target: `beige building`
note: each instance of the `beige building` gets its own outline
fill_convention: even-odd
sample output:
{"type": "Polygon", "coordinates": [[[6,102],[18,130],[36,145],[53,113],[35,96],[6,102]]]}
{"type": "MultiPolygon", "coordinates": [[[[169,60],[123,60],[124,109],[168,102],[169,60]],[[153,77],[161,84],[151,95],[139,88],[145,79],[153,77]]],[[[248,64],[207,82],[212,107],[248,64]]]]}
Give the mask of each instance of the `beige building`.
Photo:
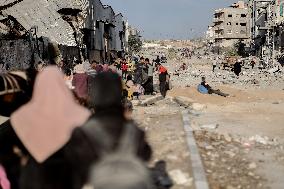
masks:
{"type": "Polygon", "coordinates": [[[237,2],[239,3],[235,3],[229,7],[216,10],[215,9],[214,18],[214,22],[213,26],[214,32],[214,36],[215,42],[219,42],[220,46],[224,46],[224,47],[233,45],[236,41],[240,40],[245,40],[249,39],[250,35],[250,31],[249,12],[247,8],[245,7],[245,3],[242,1],[237,2]]]}

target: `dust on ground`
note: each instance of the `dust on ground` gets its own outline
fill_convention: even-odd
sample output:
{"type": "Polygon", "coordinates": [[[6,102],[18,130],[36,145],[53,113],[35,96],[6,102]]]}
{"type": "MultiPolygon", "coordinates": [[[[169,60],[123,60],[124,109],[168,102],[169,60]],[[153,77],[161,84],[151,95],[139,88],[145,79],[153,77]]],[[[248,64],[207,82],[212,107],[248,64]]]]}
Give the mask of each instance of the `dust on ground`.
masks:
{"type": "Polygon", "coordinates": [[[210,184],[210,188],[217,189],[226,188],[230,189],[239,188],[261,188],[282,189],[284,185],[284,153],[283,149],[284,141],[284,90],[281,88],[264,88],[228,85],[219,85],[218,88],[224,92],[230,94],[230,98],[226,98],[215,95],[206,95],[198,93],[196,87],[178,87],[169,92],[170,97],[184,96],[188,98],[193,102],[203,104],[206,108],[200,111],[195,111],[191,116],[191,125],[196,131],[196,137],[208,177],[210,184]],[[215,125],[216,129],[200,129],[205,125],[215,125]],[[219,137],[224,135],[229,137],[229,142],[219,137]]]}
{"type": "Polygon", "coordinates": [[[136,121],[145,129],[147,133],[148,139],[153,149],[153,160],[152,164],[159,160],[165,160],[168,165],[168,171],[172,177],[175,182],[173,189],[190,189],[194,188],[193,177],[191,171],[191,165],[190,158],[188,150],[186,143],[185,133],[183,127],[182,116],[180,112],[180,107],[169,99],[166,99],[147,107],[135,107],[134,116],[136,121]],[[176,182],[180,182],[179,184],[176,182]]]}

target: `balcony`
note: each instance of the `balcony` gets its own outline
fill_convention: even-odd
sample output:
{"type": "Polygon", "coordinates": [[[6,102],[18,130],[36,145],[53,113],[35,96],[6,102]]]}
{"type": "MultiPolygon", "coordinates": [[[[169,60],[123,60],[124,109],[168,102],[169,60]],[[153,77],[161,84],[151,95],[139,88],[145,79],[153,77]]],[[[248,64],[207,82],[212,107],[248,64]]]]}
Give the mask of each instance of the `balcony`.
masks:
{"type": "Polygon", "coordinates": [[[222,25],[218,26],[215,26],[214,29],[216,31],[220,31],[224,30],[224,26],[222,25]]]}
{"type": "Polygon", "coordinates": [[[217,9],[219,10],[215,10],[214,15],[220,15],[224,14],[224,10],[222,9],[217,9]]]}
{"type": "Polygon", "coordinates": [[[217,17],[219,18],[214,18],[213,21],[215,23],[220,23],[224,22],[224,17],[217,17]]]}

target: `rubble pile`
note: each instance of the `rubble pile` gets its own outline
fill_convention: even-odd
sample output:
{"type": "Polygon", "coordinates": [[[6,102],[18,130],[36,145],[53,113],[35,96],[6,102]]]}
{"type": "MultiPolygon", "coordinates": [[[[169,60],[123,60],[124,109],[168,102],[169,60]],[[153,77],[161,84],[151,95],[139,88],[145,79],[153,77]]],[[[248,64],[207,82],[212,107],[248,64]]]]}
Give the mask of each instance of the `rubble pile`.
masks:
{"type": "Polygon", "coordinates": [[[251,162],[246,158],[246,154],[249,153],[249,148],[245,146],[240,142],[232,138],[228,135],[220,135],[216,133],[212,132],[202,131],[195,131],[195,135],[200,152],[205,166],[205,170],[207,174],[209,183],[211,188],[216,189],[241,189],[258,189],[265,188],[264,184],[265,180],[255,172],[258,166],[258,162],[251,162]]]}
{"type": "Polygon", "coordinates": [[[223,84],[228,85],[232,84],[245,87],[251,86],[253,85],[261,88],[273,85],[284,81],[284,69],[280,67],[276,72],[269,72],[269,70],[262,70],[257,68],[253,69],[248,67],[243,69],[241,74],[238,78],[232,71],[228,70],[218,69],[212,72],[211,65],[207,63],[202,64],[202,69],[199,63],[193,60],[186,70],[180,71],[173,71],[171,79],[174,86],[177,87],[184,87],[195,86],[199,84],[202,76],[205,76],[208,82],[212,83],[214,85],[221,85],[223,84]]]}

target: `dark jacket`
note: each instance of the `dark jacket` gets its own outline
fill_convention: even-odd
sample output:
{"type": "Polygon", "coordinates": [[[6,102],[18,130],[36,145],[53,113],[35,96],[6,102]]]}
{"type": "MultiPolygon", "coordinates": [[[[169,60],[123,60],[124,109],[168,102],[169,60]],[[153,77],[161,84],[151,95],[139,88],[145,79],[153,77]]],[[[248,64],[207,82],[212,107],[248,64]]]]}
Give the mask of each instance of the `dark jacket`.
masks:
{"type": "Polygon", "coordinates": [[[13,129],[9,120],[0,125],[0,163],[5,169],[7,176],[7,177],[11,184],[11,189],[19,189],[19,181],[21,169],[22,168],[21,163],[21,159],[18,155],[14,153],[14,147],[18,147],[18,149],[20,149],[24,155],[28,155],[28,153],[24,146],[22,144],[20,140],[13,129]]]}
{"type": "MultiPolygon", "coordinates": [[[[21,185],[21,189],[61,189],[65,188],[72,189],[81,189],[86,182],[88,181],[89,171],[92,165],[98,161],[101,156],[101,149],[99,144],[97,145],[90,142],[92,139],[90,133],[87,136],[82,128],[77,128],[74,132],[69,142],[64,147],[42,164],[38,164],[34,159],[31,159],[26,167],[23,171],[21,185]]],[[[117,113],[110,115],[110,112],[102,112],[101,114],[97,114],[91,119],[96,119],[105,130],[109,135],[112,142],[112,149],[115,150],[123,129],[123,125],[127,122],[122,116],[118,116],[117,113]]],[[[150,147],[145,140],[145,133],[137,127],[138,136],[137,139],[137,156],[147,162],[151,157],[152,152],[150,147]]]]}

